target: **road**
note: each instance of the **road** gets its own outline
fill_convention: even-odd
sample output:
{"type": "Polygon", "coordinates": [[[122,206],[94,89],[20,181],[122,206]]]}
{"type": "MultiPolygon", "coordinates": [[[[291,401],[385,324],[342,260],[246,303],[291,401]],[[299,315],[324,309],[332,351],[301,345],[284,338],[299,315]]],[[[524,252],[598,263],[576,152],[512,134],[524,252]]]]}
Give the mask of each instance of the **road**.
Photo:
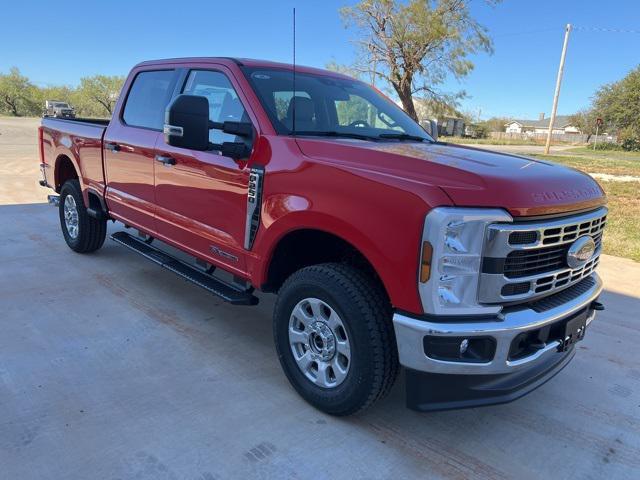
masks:
{"type": "Polygon", "coordinates": [[[602,299],[607,308],[592,325],[573,362],[554,379],[526,397],[507,405],[428,414],[414,413],[404,408],[402,377],[388,398],[363,415],[339,419],[318,412],[297,396],[281,372],[272,343],[271,319],[274,297],[264,294],[258,307],[232,307],[108,240],[102,250],[92,255],[77,255],[67,248],[60,234],[56,209],[42,203],[47,191],[31,187],[37,180],[33,122],[0,120],[0,269],[0,479],[152,479],[341,478],[533,479],[538,478],[637,479],[640,467],[640,263],[604,255],[600,270],[607,284],[602,299]]]}

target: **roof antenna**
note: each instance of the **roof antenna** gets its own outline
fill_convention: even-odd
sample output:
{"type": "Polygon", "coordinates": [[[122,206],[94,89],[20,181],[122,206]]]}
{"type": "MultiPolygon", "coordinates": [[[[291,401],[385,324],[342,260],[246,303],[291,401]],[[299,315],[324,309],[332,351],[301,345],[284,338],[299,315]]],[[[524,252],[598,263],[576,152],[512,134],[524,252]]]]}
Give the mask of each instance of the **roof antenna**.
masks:
{"type": "Polygon", "coordinates": [[[293,104],[292,109],[292,134],[296,135],[295,134],[296,107],[296,51],[296,10],[294,6],[293,11],[293,87],[292,100],[293,104]]]}

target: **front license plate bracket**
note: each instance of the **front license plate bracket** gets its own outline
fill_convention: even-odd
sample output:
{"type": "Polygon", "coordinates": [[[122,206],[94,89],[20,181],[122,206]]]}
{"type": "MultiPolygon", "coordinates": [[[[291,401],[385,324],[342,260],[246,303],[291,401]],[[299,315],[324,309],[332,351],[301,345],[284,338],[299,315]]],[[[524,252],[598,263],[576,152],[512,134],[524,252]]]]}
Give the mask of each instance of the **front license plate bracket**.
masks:
{"type": "Polygon", "coordinates": [[[567,321],[565,325],[564,335],[562,339],[560,339],[561,344],[557,347],[559,352],[563,352],[568,350],[576,343],[582,340],[585,336],[586,328],[587,312],[584,312],[576,317],[567,321]]]}

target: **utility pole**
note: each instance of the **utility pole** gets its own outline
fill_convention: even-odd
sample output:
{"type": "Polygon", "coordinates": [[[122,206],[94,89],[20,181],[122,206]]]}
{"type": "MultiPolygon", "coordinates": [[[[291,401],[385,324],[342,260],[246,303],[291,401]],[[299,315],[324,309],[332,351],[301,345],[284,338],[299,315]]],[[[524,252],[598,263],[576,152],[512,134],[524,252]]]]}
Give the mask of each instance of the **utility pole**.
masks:
{"type": "Polygon", "coordinates": [[[571,24],[567,24],[566,27],[563,45],[557,79],[554,97],[552,110],[546,142],[544,153],[549,154],[550,145],[552,136],[553,126],[555,122],[557,107],[560,91],[567,48],[570,33],[572,28],[571,24]]]}

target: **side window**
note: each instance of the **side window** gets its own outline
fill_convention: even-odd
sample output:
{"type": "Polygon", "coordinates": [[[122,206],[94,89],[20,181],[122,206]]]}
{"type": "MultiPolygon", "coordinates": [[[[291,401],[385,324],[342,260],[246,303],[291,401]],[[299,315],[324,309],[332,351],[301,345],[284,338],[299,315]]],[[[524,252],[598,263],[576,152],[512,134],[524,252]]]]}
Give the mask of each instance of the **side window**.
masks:
{"type": "Polygon", "coordinates": [[[173,92],[174,80],[174,70],[164,70],[162,71],[147,71],[139,73],[134,80],[129,92],[124,109],[123,116],[123,120],[127,125],[162,130],[164,123],[164,116],[166,108],[173,92]]]}
{"type": "MultiPolygon", "coordinates": [[[[190,73],[182,93],[207,97],[209,104],[209,119],[214,122],[235,121],[249,122],[249,118],[235,90],[226,76],[221,72],[201,70],[193,70],[190,73]]],[[[229,142],[237,141],[235,135],[227,134],[213,128],[209,133],[209,141],[218,144],[226,141],[229,142]]]]}

